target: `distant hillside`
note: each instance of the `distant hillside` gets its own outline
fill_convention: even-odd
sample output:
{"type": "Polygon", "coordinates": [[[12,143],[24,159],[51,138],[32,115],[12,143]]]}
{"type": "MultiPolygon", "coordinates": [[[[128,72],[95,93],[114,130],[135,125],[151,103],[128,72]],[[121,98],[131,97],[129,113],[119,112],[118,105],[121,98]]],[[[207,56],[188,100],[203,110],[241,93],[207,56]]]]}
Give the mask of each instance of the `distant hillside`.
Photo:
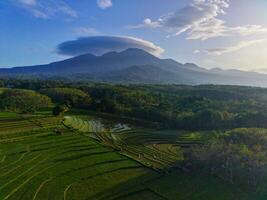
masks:
{"type": "Polygon", "coordinates": [[[216,68],[211,70],[208,70],[191,63],[182,64],[172,59],[161,59],[150,54],[144,50],[131,48],[121,52],[110,52],[100,56],[89,54],[82,55],[65,60],[44,65],[29,66],[19,67],[0,69],[0,77],[11,77],[18,76],[27,77],[58,78],[111,82],[128,83],[147,83],[170,84],[188,84],[192,85],[199,84],[227,84],[236,85],[267,86],[267,75],[254,72],[247,72],[235,70],[224,70],[216,68]]]}

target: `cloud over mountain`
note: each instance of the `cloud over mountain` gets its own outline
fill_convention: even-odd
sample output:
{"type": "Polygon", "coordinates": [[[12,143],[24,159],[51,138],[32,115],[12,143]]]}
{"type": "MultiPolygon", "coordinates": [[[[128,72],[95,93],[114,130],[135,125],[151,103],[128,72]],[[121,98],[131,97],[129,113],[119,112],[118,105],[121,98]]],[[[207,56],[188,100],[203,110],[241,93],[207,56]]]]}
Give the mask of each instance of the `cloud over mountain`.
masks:
{"type": "Polygon", "coordinates": [[[91,37],[82,37],[75,40],[70,41],[66,41],[62,43],[57,46],[57,51],[59,54],[71,56],[75,56],[83,54],[90,53],[97,55],[101,55],[108,52],[113,51],[121,51],[125,50],[129,48],[137,48],[142,49],[150,53],[158,56],[164,52],[164,50],[160,47],[156,45],[151,42],[137,38],[123,36],[125,37],[113,36],[93,36],[91,37]]]}

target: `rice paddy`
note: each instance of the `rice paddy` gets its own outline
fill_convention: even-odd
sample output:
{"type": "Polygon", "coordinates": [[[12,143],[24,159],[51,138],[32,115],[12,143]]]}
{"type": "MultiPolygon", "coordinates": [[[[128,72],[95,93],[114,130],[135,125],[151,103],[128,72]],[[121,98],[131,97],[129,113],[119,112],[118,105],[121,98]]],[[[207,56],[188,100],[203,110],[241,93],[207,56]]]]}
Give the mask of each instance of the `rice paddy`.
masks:
{"type": "Polygon", "coordinates": [[[1,113],[0,122],[0,200],[7,200],[86,200],[90,199],[113,200],[124,200],[139,199],[143,200],[184,199],[198,200],[203,199],[246,199],[246,195],[240,194],[234,189],[213,177],[205,176],[205,174],[191,174],[185,173],[173,167],[183,160],[180,148],[186,148],[186,145],[193,145],[201,141],[201,138],[193,137],[189,134],[174,134],[170,132],[163,134],[159,131],[143,129],[133,129],[129,126],[120,125],[108,130],[99,121],[84,121],[78,118],[68,118],[64,120],[64,127],[61,123],[62,119],[50,116],[25,116],[1,113]],[[219,197],[216,191],[223,191],[225,196],[219,197]],[[59,129],[61,134],[56,134],[59,129]]]}

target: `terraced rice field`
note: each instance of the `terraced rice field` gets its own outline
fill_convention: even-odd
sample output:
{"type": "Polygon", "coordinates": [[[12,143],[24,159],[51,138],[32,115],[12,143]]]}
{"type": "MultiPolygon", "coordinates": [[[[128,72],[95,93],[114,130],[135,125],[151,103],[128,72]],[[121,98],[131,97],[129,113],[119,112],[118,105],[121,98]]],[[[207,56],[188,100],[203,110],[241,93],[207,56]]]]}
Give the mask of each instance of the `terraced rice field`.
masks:
{"type": "Polygon", "coordinates": [[[46,128],[53,127],[59,124],[61,120],[61,119],[54,117],[36,117],[28,116],[30,117],[25,117],[18,115],[16,116],[15,114],[14,116],[10,115],[2,115],[2,118],[0,115],[0,125],[1,123],[0,130],[0,138],[2,134],[8,134],[13,133],[26,131],[30,130],[39,129],[44,127],[46,128]]]}
{"type": "Polygon", "coordinates": [[[99,121],[95,120],[86,121],[81,119],[77,117],[66,116],[65,118],[64,116],[63,124],[67,127],[74,130],[81,132],[88,133],[97,133],[104,132],[107,130],[103,127],[105,126],[99,121]]]}
{"type": "Polygon", "coordinates": [[[148,174],[154,175],[153,172],[145,168],[137,162],[129,159],[115,152],[113,149],[104,147],[84,135],[76,134],[66,131],[64,135],[58,136],[51,130],[43,129],[28,133],[2,135],[0,142],[0,200],[13,199],[53,199],[57,200],[62,199],[91,199],[99,193],[126,182],[130,179],[136,178],[148,174]],[[82,194],[79,190],[83,190],[82,194]]]}
{"type": "Polygon", "coordinates": [[[127,125],[118,123],[112,128],[106,130],[100,121],[96,122],[92,120],[87,121],[73,116],[69,116],[64,118],[63,124],[68,127],[83,133],[87,133],[88,136],[97,140],[102,144],[116,149],[119,153],[137,161],[146,166],[155,170],[164,171],[179,167],[184,160],[182,150],[182,148],[186,148],[201,142],[202,137],[194,134],[195,133],[163,132],[139,128],[130,129],[132,128],[127,125]]]}
{"type": "Polygon", "coordinates": [[[157,133],[149,137],[152,132],[142,130],[130,130],[113,134],[105,132],[99,134],[78,132],[71,129],[66,129],[61,126],[58,118],[51,117],[22,119],[18,116],[14,116],[13,119],[9,116],[0,119],[0,153],[0,200],[93,200],[97,199],[102,200],[167,200],[187,199],[194,200],[221,200],[226,199],[233,200],[240,199],[245,200],[247,196],[243,193],[240,193],[216,179],[202,174],[188,174],[176,170],[167,174],[153,170],[154,166],[146,167],[143,161],[150,163],[159,163],[164,166],[172,160],[176,160],[181,147],[165,143],[174,139],[179,140],[179,136],[175,138],[168,133],[169,139],[157,133]],[[217,191],[223,191],[224,196],[218,196],[217,191]],[[61,129],[61,135],[55,133],[56,129],[61,129]],[[133,159],[129,158],[134,154],[138,155],[133,159]],[[144,160],[138,157],[143,154],[144,160]],[[97,140],[90,136],[94,135],[97,140]],[[161,140],[166,142],[160,143],[161,140]]]}
{"type": "Polygon", "coordinates": [[[5,88],[0,88],[0,94],[3,93],[4,89],[5,88]]]}

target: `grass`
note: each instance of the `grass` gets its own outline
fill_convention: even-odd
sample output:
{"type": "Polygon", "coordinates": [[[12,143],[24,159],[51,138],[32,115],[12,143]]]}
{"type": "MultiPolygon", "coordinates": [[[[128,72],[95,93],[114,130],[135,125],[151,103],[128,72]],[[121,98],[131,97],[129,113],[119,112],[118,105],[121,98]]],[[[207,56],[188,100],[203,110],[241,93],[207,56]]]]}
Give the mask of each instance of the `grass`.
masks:
{"type": "Polygon", "coordinates": [[[6,113],[0,113],[5,117],[0,118],[0,200],[43,200],[47,199],[56,200],[62,199],[67,200],[93,200],[97,199],[108,200],[130,200],[140,199],[152,200],[170,199],[211,200],[218,199],[233,200],[240,199],[244,200],[257,199],[255,195],[251,199],[249,193],[226,184],[219,179],[210,176],[201,172],[197,173],[184,173],[177,169],[164,173],[157,171],[170,167],[176,162],[182,159],[181,148],[185,148],[181,144],[193,145],[205,139],[199,134],[171,131],[157,131],[150,129],[133,129],[118,133],[112,133],[105,131],[89,132],[80,132],[79,129],[84,130],[89,125],[78,119],[71,121],[77,126],[75,130],[62,127],[60,123],[61,119],[49,116],[44,109],[41,115],[23,117],[6,113]],[[61,135],[55,133],[55,129],[61,129],[61,135]]]}

